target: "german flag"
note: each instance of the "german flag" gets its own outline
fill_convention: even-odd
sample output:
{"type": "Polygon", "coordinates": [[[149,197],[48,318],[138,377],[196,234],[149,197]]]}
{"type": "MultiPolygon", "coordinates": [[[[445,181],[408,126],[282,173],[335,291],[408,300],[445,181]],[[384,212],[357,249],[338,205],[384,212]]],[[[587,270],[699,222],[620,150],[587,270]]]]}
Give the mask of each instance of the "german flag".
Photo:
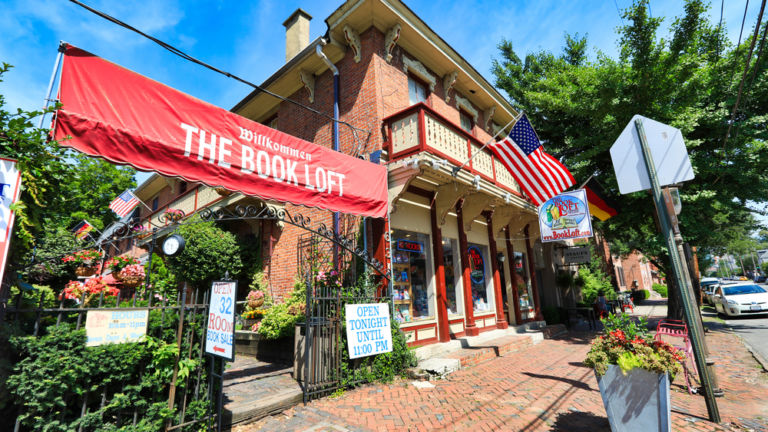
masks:
{"type": "Polygon", "coordinates": [[[586,192],[591,215],[597,218],[601,221],[604,221],[617,214],[614,203],[608,199],[606,193],[597,181],[592,177],[584,186],[583,188],[586,192]]]}

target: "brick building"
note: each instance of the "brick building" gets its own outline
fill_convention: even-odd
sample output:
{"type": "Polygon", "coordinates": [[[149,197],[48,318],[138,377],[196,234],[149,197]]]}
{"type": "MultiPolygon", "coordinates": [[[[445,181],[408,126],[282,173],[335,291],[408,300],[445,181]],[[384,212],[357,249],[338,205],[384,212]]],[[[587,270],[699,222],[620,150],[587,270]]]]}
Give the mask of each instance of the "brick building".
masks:
{"type": "MultiPolygon", "coordinates": [[[[334,69],[338,77],[338,118],[352,126],[338,125],[338,151],[388,166],[390,220],[369,220],[368,244],[374,257],[393,266],[395,316],[412,345],[421,345],[517,324],[541,321],[541,306],[563,306],[563,300],[553,281],[556,265],[554,246],[540,243],[535,206],[525,199],[510,174],[483,145],[518,115],[508,101],[477,71],[399,0],[348,0],[324,20],[329,28],[323,37],[309,41],[309,13],[299,9],[286,20],[286,63],[260,86],[332,116],[334,109],[334,69]],[[385,230],[390,229],[392,251],[385,230]],[[471,155],[475,157],[454,174],[471,155]]],[[[139,209],[138,218],[156,217],[166,208],[179,208],[190,214],[206,206],[229,206],[239,203],[254,203],[285,208],[332,226],[331,212],[233,194],[224,196],[212,188],[155,175],[137,189],[137,195],[154,209],[139,209]]],[[[233,112],[318,145],[334,147],[333,121],[256,89],[233,108],[233,112]]],[[[268,222],[227,227],[238,234],[252,236],[261,251],[272,290],[281,299],[291,291],[297,267],[296,243],[303,232],[300,228],[268,222]]],[[[353,235],[360,225],[357,216],[341,216],[340,232],[353,235]]]]}

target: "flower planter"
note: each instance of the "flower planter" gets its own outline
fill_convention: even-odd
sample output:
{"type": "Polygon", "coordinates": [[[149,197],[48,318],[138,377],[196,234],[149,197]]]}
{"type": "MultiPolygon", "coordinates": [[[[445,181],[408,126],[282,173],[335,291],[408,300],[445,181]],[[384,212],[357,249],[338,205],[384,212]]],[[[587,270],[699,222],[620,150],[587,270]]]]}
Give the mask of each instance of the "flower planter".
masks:
{"type": "Polygon", "coordinates": [[[120,276],[120,280],[121,280],[124,287],[129,288],[134,288],[138,286],[143,282],[144,278],[140,277],[130,276],[126,277],[120,276]]]}
{"type": "Polygon", "coordinates": [[[293,351],[294,341],[293,337],[288,337],[275,340],[269,340],[265,339],[259,334],[254,332],[243,330],[239,330],[235,332],[236,354],[251,356],[263,361],[272,362],[280,362],[289,363],[293,362],[293,351]]]}
{"type": "Polygon", "coordinates": [[[225,188],[219,187],[218,187],[214,189],[219,195],[225,197],[230,196],[233,192],[225,188]]]}
{"type": "Polygon", "coordinates": [[[263,299],[253,300],[248,300],[248,302],[247,303],[250,308],[251,309],[255,309],[263,305],[264,303],[264,299],[262,298],[263,299]]]}
{"type": "Polygon", "coordinates": [[[97,269],[94,267],[84,266],[80,266],[75,269],[75,274],[80,277],[88,277],[92,276],[96,273],[97,269]]]}
{"type": "Polygon", "coordinates": [[[612,432],[633,431],[654,432],[652,431],[666,432],[671,431],[670,394],[670,382],[668,374],[659,374],[635,367],[624,376],[620,367],[616,365],[609,365],[605,375],[597,378],[601,395],[611,428],[612,432]]]}

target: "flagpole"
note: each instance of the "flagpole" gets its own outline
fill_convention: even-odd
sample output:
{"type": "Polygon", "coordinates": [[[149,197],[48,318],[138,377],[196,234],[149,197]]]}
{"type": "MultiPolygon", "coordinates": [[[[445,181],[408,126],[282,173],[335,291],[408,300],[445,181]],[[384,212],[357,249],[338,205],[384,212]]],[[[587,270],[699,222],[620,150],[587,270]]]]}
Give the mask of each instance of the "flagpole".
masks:
{"type": "Polygon", "coordinates": [[[38,128],[42,128],[44,123],[45,115],[45,110],[48,108],[52,91],[53,85],[58,72],[59,67],[61,63],[61,59],[66,43],[62,41],[60,41],[58,49],[58,53],[55,62],[52,74],[49,83],[44,102],[43,113],[41,116],[38,128]]]}
{"type": "Polygon", "coordinates": [[[478,154],[489,145],[494,142],[501,132],[514,123],[516,123],[522,117],[523,113],[522,111],[515,117],[503,127],[488,141],[476,152],[468,159],[458,167],[453,168],[452,172],[452,176],[456,176],[459,171],[465,166],[478,154]]]}
{"type": "Polygon", "coordinates": [[[590,175],[588,179],[577,188],[578,189],[583,189],[586,184],[594,177],[594,173],[591,175],[590,175]]]}

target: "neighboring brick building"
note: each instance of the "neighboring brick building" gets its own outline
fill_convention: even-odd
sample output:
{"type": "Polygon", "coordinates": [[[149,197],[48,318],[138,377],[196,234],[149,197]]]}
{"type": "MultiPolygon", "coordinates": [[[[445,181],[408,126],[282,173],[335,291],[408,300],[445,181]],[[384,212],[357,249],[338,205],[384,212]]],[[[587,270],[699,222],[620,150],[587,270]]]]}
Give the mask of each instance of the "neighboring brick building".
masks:
{"type": "MultiPolygon", "coordinates": [[[[411,344],[427,344],[514,324],[541,320],[541,298],[547,305],[562,306],[561,292],[554,287],[553,246],[539,242],[536,208],[522,196],[513,178],[483,145],[518,114],[500,93],[403,3],[397,0],[348,0],[325,20],[329,28],[324,37],[309,41],[309,14],[299,9],[286,21],[286,63],[260,86],[326,114],[333,115],[334,80],[331,68],[339,70],[339,118],[357,129],[339,125],[339,151],[370,160],[372,154],[380,155],[389,172],[390,219],[395,273],[394,290],[395,314],[411,344]],[[453,176],[453,170],[475,154],[475,158],[453,176]]],[[[333,144],[333,121],[256,89],[235,106],[231,111],[300,138],[330,148],[333,144]]],[[[306,232],[296,227],[265,222],[257,226],[243,226],[235,231],[258,239],[273,292],[281,299],[291,291],[297,266],[296,240],[306,232]]],[[[136,191],[145,202],[157,200],[158,212],[166,207],[181,208],[189,214],[205,206],[261,201],[238,194],[222,198],[210,187],[189,184],[183,193],[180,181],[154,176],[136,191]]],[[[369,244],[374,257],[386,263],[390,255],[385,220],[370,220],[369,244]]],[[[331,212],[275,202],[268,203],[312,218],[331,227],[331,212]]],[[[341,232],[354,235],[359,225],[357,216],[344,216],[341,220],[341,232]]]]}

